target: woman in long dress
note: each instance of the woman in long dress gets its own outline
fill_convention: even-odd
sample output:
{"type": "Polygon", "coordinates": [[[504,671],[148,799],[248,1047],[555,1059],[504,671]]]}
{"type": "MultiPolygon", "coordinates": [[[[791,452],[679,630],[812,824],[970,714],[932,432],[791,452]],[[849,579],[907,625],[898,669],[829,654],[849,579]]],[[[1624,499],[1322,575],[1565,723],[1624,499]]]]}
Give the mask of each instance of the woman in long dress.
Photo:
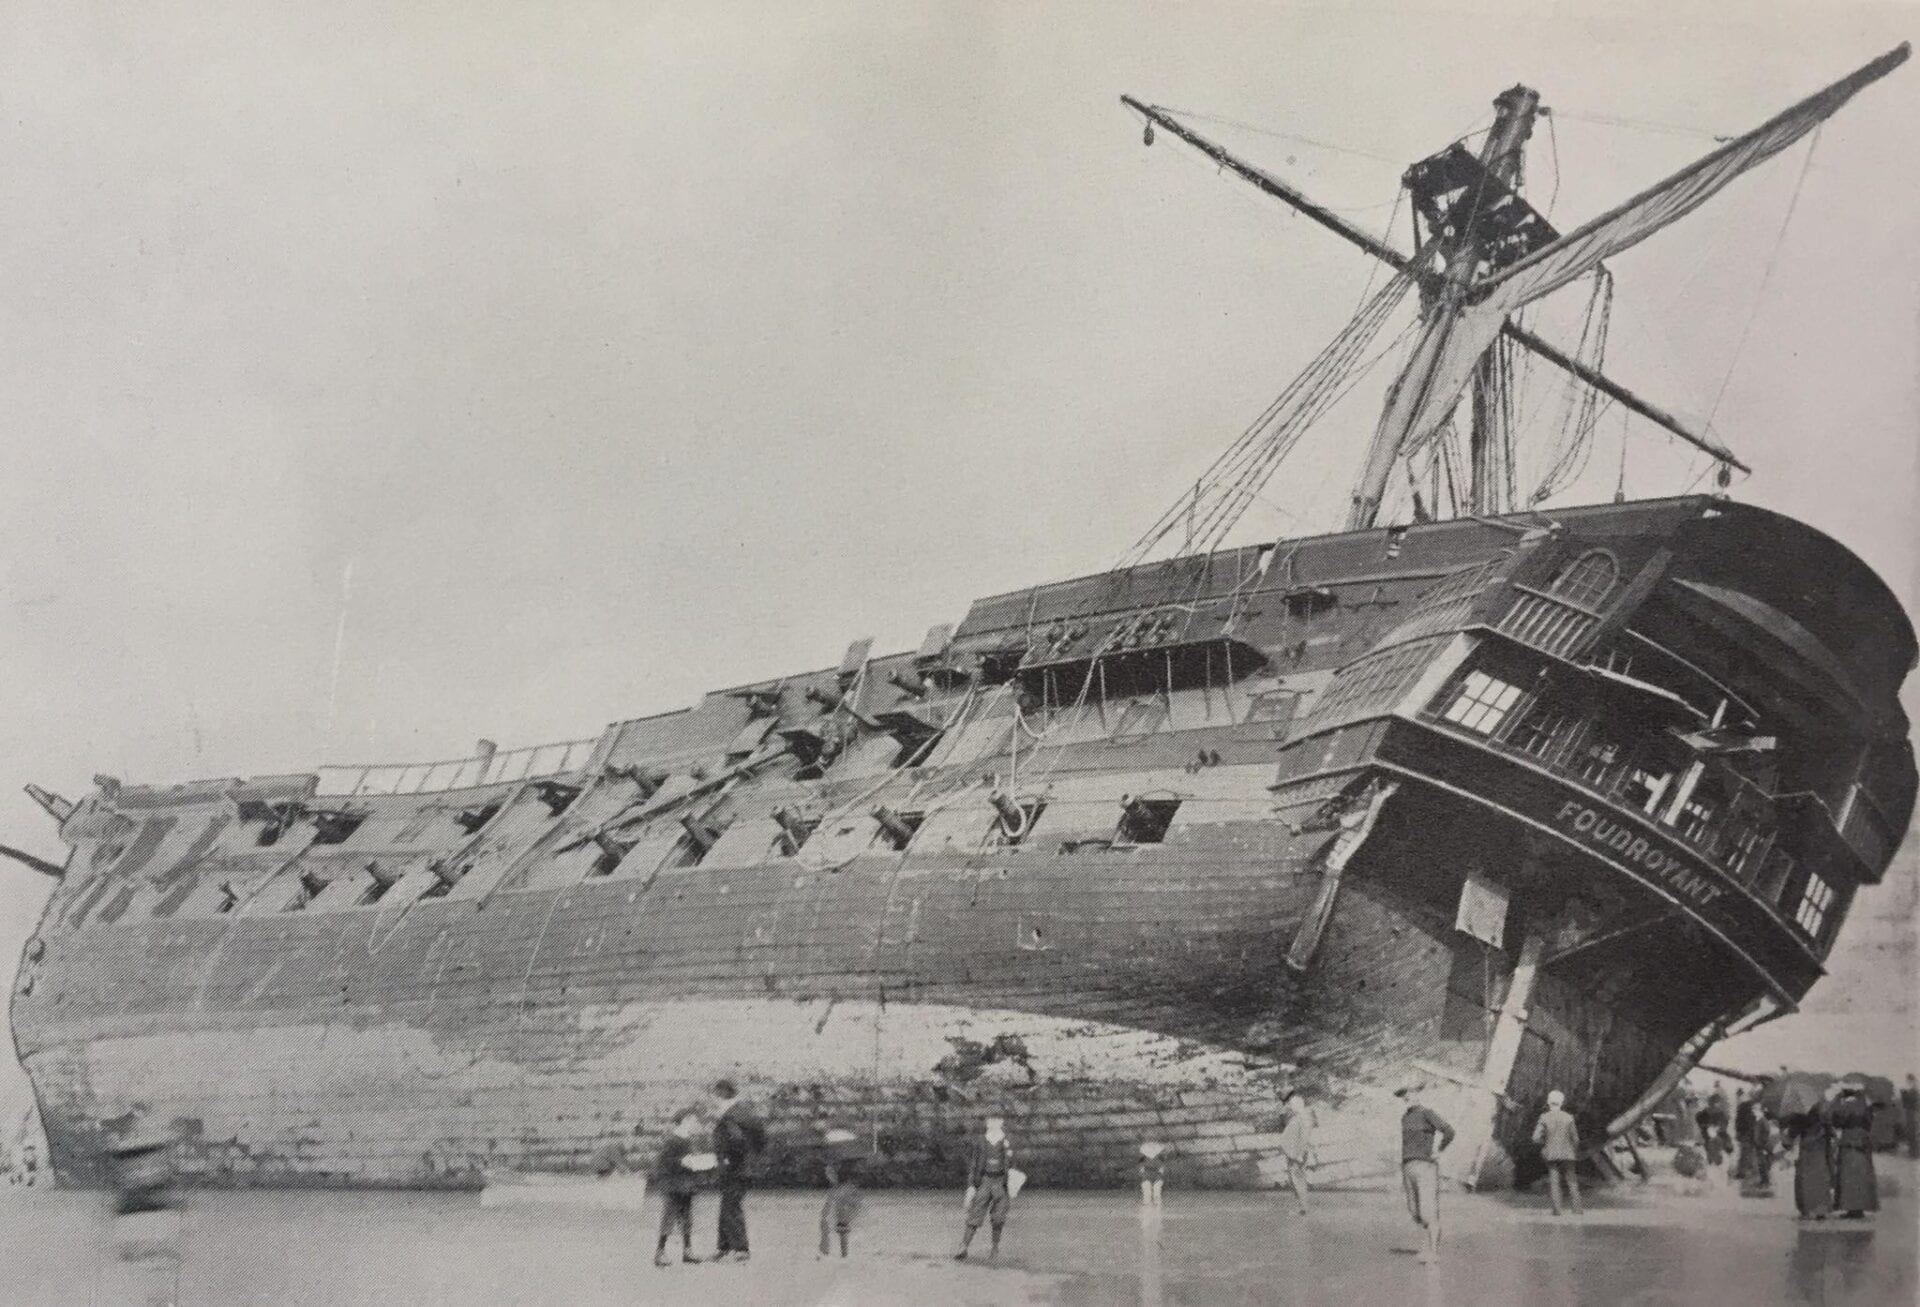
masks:
{"type": "Polygon", "coordinates": [[[1842,1091],[1829,1110],[1829,1119],[1834,1135],[1835,1181],[1835,1208],[1847,1217],[1858,1219],[1878,1208],[1877,1187],[1873,1161],[1871,1132],[1873,1109],[1858,1082],[1843,1082],[1842,1091]]]}
{"type": "Polygon", "coordinates": [[[1833,1171],[1831,1159],[1831,1136],[1826,1104],[1821,1103],[1792,1118],[1789,1129],[1797,1150],[1794,1165],[1794,1195],[1800,1219],[1825,1220],[1832,1210],[1833,1190],[1833,1171]]]}

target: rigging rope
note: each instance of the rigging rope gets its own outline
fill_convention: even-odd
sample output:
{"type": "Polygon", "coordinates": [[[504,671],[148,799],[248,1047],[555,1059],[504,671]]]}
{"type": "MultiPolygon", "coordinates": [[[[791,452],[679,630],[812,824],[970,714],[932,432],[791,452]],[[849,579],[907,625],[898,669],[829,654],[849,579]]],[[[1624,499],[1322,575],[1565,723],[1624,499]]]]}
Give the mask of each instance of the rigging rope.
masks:
{"type": "Polygon", "coordinates": [[[1365,368],[1355,369],[1361,356],[1414,283],[1407,273],[1397,273],[1210,466],[1191,493],[1185,489],[1122,557],[1119,567],[1135,565],[1172,533],[1188,526],[1188,549],[1199,554],[1213,551],[1228,534],[1305,430],[1338,399],[1365,368]]]}
{"type": "Polygon", "coordinates": [[[1597,125],[1617,127],[1643,131],[1724,141],[1730,138],[1699,127],[1616,116],[1572,112],[1556,106],[1554,116],[1597,125]]]}
{"type": "Polygon", "coordinates": [[[1239,120],[1156,104],[1152,107],[1157,111],[1178,117],[1210,122],[1262,135],[1289,140],[1330,151],[1385,163],[1397,169],[1403,166],[1400,161],[1385,155],[1343,146],[1293,133],[1262,127],[1239,120]]]}
{"type": "MultiPolygon", "coordinates": [[[[1527,501],[1531,507],[1569,487],[1583,472],[1591,455],[1596,427],[1604,408],[1600,403],[1600,392],[1590,386],[1567,386],[1554,459],[1527,501]]],[[[1614,287],[1612,275],[1604,266],[1595,269],[1593,285],[1575,352],[1577,360],[1598,372],[1604,364],[1614,287]]]]}
{"type": "Polygon", "coordinates": [[[1541,114],[1547,122],[1552,164],[1554,171],[1554,183],[1543,216],[1550,222],[1556,204],[1562,178],[1557,141],[1557,130],[1554,125],[1556,115],[1543,110],[1541,114]]]}
{"type": "Polygon", "coordinates": [[[1766,262],[1746,320],[1718,392],[1706,418],[1705,428],[1711,434],[1713,420],[1724,397],[1755,322],[1781,248],[1797,207],[1823,127],[1816,127],[1813,132],[1780,227],[1766,262]]]}

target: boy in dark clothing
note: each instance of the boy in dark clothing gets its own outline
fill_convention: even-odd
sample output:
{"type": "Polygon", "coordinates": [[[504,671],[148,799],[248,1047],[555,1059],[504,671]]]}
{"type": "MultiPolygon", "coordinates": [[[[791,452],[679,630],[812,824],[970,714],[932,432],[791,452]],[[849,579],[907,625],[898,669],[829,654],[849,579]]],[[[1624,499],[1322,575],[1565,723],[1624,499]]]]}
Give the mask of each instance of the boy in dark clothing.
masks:
{"type": "Polygon", "coordinates": [[[695,1140],[700,1128],[699,1116],[690,1111],[682,1114],[657,1154],[652,1181],[661,1198],[662,1208],[654,1265],[664,1267],[670,1265],[666,1250],[670,1236],[677,1227],[682,1245],[682,1261],[690,1264],[700,1260],[691,1253],[691,1231],[694,1194],[698,1184],[697,1172],[688,1162],[693,1159],[695,1140]]]}
{"type": "Polygon", "coordinates": [[[1004,1120],[999,1117],[987,1117],[982,1137],[975,1141],[969,1155],[968,1185],[963,1203],[966,1214],[963,1238],[954,1260],[966,1260],[971,1240],[983,1222],[991,1223],[990,1259],[996,1258],[1011,1201],[1009,1179],[1012,1168],[1012,1149],[1004,1131],[1004,1120]]]}
{"type": "Polygon", "coordinates": [[[1406,1107],[1401,1119],[1403,1192],[1411,1215],[1422,1234],[1421,1261],[1432,1262],[1437,1256],[1440,1232],[1438,1155],[1454,1140],[1455,1131],[1447,1122],[1421,1102],[1422,1086],[1415,1084],[1396,1091],[1405,1100],[1406,1107]]]}

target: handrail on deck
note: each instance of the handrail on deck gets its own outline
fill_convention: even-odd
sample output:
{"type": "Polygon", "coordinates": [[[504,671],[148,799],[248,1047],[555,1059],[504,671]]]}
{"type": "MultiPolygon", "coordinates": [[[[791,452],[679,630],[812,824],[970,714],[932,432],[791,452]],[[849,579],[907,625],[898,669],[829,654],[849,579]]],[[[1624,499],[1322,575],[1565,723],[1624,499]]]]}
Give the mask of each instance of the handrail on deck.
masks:
{"type": "Polygon", "coordinates": [[[543,744],[449,760],[396,764],[332,765],[317,769],[316,796],[343,797],[435,793],[554,776],[576,771],[585,766],[599,741],[599,736],[586,739],[543,744]]]}

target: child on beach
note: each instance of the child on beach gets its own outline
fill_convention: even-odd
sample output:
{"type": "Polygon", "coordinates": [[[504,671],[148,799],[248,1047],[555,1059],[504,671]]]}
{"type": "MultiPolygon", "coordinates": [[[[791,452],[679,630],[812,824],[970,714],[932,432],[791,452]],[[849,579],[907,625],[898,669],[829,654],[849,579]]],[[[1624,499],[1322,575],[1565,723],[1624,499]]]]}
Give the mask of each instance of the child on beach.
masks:
{"type": "Polygon", "coordinates": [[[1160,1203],[1164,1176],[1164,1145],[1156,1141],[1147,1141],[1140,1145],[1139,1175],[1141,1202],[1143,1206],[1159,1207],[1160,1203]]]}
{"type": "Polygon", "coordinates": [[[691,1253],[691,1234],[694,1198],[700,1171],[713,1169],[712,1155],[695,1152],[696,1139],[701,1130],[701,1119],[696,1112],[689,1110],[681,1113],[657,1155],[651,1181],[661,1197],[662,1208],[654,1265],[662,1267],[671,1265],[667,1255],[669,1238],[677,1228],[682,1246],[682,1261],[690,1264],[700,1260],[691,1253]]]}
{"type": "Polygon", "coordinates": [[[850,1231],[861,1204],[862,1196],[859,1187],[859,1161],[844,1152],[857,1138],[851,1131],[835,1129],[825,1133],[830,1154],[825,1170],[829,1191],[820,1213],[819,1255],[828,1256],[830,1231],[837,1234],[840,1256],[848,1257],[850,1231]]]}

